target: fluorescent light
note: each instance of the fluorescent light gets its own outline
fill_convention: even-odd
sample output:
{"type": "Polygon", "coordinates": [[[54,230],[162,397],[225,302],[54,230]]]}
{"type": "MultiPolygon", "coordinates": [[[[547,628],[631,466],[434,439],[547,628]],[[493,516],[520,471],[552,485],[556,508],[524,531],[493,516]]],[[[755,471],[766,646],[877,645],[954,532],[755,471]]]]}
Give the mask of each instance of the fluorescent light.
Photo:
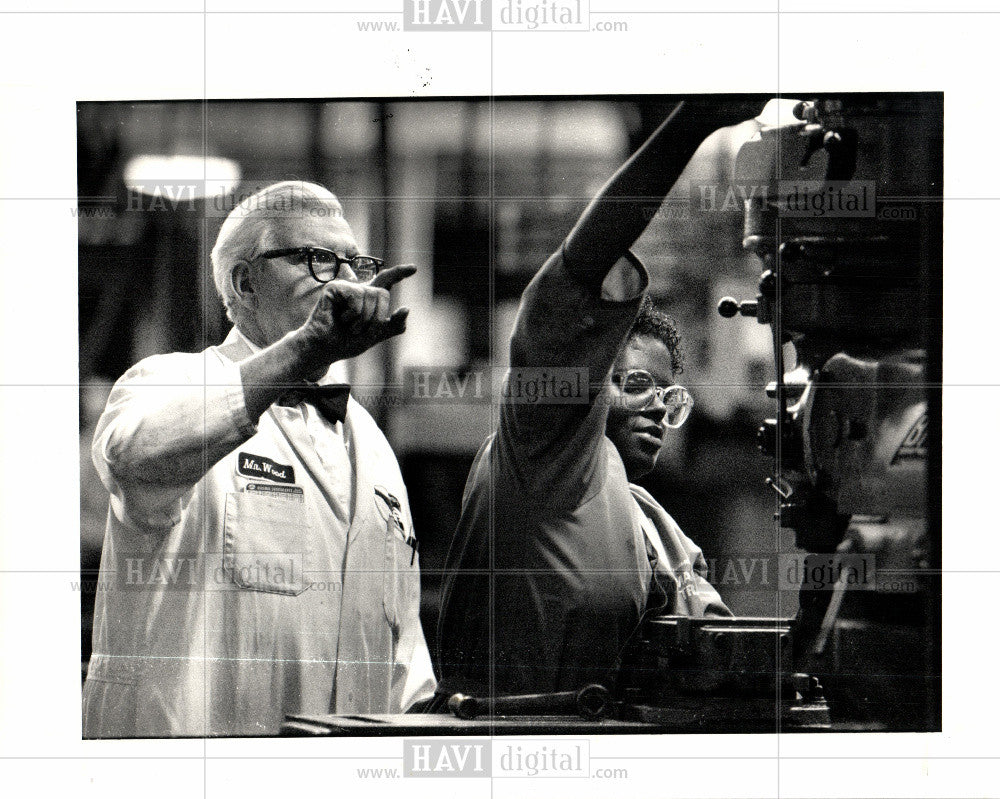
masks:
{"type": "Polygon", "coordinates": [[[151,196],[169,198],[176,201],[208,198],[228,195],[233,192],[240,179],[241,171],[238,163],[230,159],[211,156],[177,155],[153,155],[146,154],[132,157],[126,165],[124,172],[125,185],[132,191],[151,196]]]}

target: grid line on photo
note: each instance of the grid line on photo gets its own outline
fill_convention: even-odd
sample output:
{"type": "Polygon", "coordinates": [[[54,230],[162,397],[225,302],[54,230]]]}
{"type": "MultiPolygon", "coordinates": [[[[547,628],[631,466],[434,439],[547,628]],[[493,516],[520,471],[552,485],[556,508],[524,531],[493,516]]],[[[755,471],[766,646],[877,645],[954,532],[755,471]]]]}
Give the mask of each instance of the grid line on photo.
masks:
{"type": "MultiPolygon", "coordinates": [[[[462,574],[477,575],[495,574],[499,572],[505,575],[545,574],[551,573],[547,570],[537,569],[512,569],[498,570],[464,568],[460,570],[462,574]]],[[[920,569],[921,573],[936,575],[957,574],[1000,574],[1000,569],[920,569]]],[[[81,574],[81,570],[63,570],[59,569],[43,570],[9,569],[0,569],[0,573],[17,574],[81,574]]],[[[591,569],[579,571],[583,574],[608,574],[633,573],[629,571],[606,569],[599,570],[591,569]]],[[[913,570],[897,569],[885,569],[885,573],[904,575],[912,574],[913,570]]],[[[385,573],[385,570],[371,570],[353,569],[350,573],[385,573]]],[[[430,569],[425,573],[432,574],[446,574],[451,572],[443,569],[430,569]]],[[[306,570],[307,574],[321,574],[326,572],[315,570],[306,570]]],[[[84,570],[83,574],[95,574],[95,570],[84,570]]],[[[112,569],[109,573],[116,573],[112,569]]]]}
{"type": "MultiPolygon", "coordinates": [[[[605,15],[626,16],[641,15],[664,16],[778,16],[794,17],[803,16],[989,16],[1000,14],[1000,10],[979,9],[931,10],[926,9],[898,10],[847,10],[831,8],[827,10],[706,10],[702,9],[678,10],[646,10],[590,11],[590,15],[605,15]]],[[[270,11],[252,10],[210,10],[206,11],[166,9],[160,10],[28,10],[2,9],[0,15],[58,15],[62,16],[79,15],[123,16],[157,15],[212,16],[329,16],[334,15],[357,16],[402,16],[403,12],[365,9],[348,11],[331,9],[270,11]]],[[[587,30],[574,31],[559,31],[561,33],[591,33],[587,30]]],[[[509,33],[517,31],[498,30],[494,33],[509,33]]]]}
{"type": "MultiPolygon", "coordinates": [[[[201,349],[205,348],[209,333],[208,323],[209,315],[208,303],[210,294],[204,289],[208,274],[214,276],[214,268],[207,268],[208,226],[208,214],[203,214],[200,221],[201,233],[198,243],[198,276],[201,302],[201,320],[202,335],[198,345],[201,349]]],[[[208,184],[208,69],[208,15],[203,13],[202,17],[203,61],[203,78],[200,121],[201,125],[202,174],[203,186],[208,184]]],[[[203,668],[201,672],[203,681],[202,716],[205,724],[202,745],[202,783],[203,799],[208,799],[208,768],[207,764],[210,711],[209,705],[208,670],[203,668]]],[[[207,475],[212,465],[208,452],[208,359],[203,357],[203,426],[202,473],[207,475]]],[[[207,551],[208,518],[208,503],[201,503],[200,537],[201,551],[207,551]]],[[[202,629],[208,629],[208,603],[202,602],[202,629]]],[[[203,662],[208,661],[208,635],[202,637],[203,662]]],[[[207,11],[208,0],[204,0],[203,11],[207,11]]]]}
{"type": "MultiPolygon", "coordinates": [[[[496,367],[495,338],[492,333],[496,324],[496,277],[497,271],[495,239],[496,207],[495,195],[496,191],[495,92],[495,53],[494,33],[491,26],[489,37],[489,116],[488,185],[489,189],[488,222],[488,318],[490,332],[488,347],[488,361],[492,369],[496,367]]],[[[487,516],[488,522],[488,562],[490,574],[488,580],[488,630],[489,640],[487,649],[489,662],[488,671],[489,696],[496,696],[496,577],[495,570],[496,556],[495,533],[496,495],[496,470],[490,467],[487,516]]],[[[490,433],[499,429],[500,413],[499,407],[491,405],[490,424],[490,433]]],[[[491,713],[489,738],[491,742],[496,739],[495,722],[491,713]]],[[[494,796],[495,782],[490,777],[490,798],[494,796]]]]}
{"type": "MultiPolygon", "coordinates": [[[[53,755],[45,756],[13,755],[0,755],[0,761],[43,760],[110,760],[170,760],[207,761],[310,760],[403,760],[401,755],[221,755],[53,755]]],[[[931,760],[954,761],[1000,761],[1000,755],[928,755],[924,756],[888,755],[825,755],[821,754],[787,755],[780,757],[784,761],[926,761],[931,760]]],[[[772,755],[590,755],[589,760],[628,761],[770,761],[776,758],[772,755]]],[[[144,740],[179,740],[174,738],[148,738],[144,740]]]]}
{"type": "MultiPolygon", "coordinates": [[[[228,760],[403,760],[401,755],[209,755],[0,755],[0,760],[228,760]]],[[[944,760],[948,761],[979,760],[1000,760],[1000,755],[833,755],[811,754],[807,755],[782,755],[780,760],[847,760],[851,761],[866,760],[907,761],[944,760]]],[[[714,761],[745,760],[751,761],[774,760],[775,755],[591,755],[589,760],[645,760],[714,761]]],[[[174,741],[185,739],[169,738],[148,738],[144,740],[174,741]]],[[[593,740],[603,740],[599,736],[593,740]]]]}
{"type": "MultiPolygon", "coordinates": [[[[433,202],[445,200],[450,201],[459,201],[463,200],[489,202],[500,200],[514,200],[524,202],[548,202],[552,198],[539,195],[517,195],[507,194],[491,197],[487,195],[444,195],[436,197],[431,195],[361,195],[353,194],[350,199],[361,201],[373,201],[403,202],[420,201],[433,202]]],[[[943,204],[947,202],[974,201],[999,201],[1000,197],[935,197],[896,195],[885,195],[881,199],[893,201],[921,202],[931,204],[943,204]]],[[[0,201],[60,201],[75,202],[80,200],[97,201],[111,201],[116,198],[107,196],[95,197],[54,197],[33,196],[29,197],[0,197],[0,201]]],[[[582,195],[559,195],[564,199],[585,202],[592,198],[582,195]]],[[[663,204],[688,205],[688,200],[667,198],[663,204]]],[[[642,200],[646,198],[624,196],[622,200],[642,200]]]]}
{"type": "MultiPolygon", "coordinates": [[[[774,372],[777,380],[781,382],[784,372],[782,342],[781,316],[783,281],[777,279],[774,306],[775,317],[771,326],[774,372]]],[[[776,799],[781,799],[782,724],[780,694],[781,668],[775,668],[775,775],[776,799]]],[[[776,33],[775,82],[777,87],[776,96],[780,102],[782,97],[781,72],[782,57],[781,2],[777,0],[779,14],[775,17],[776,33]]],[[[774,509],[773,520],[773,546],[775,554],[781,551],[780,498],[775,495],[772,499],[774,509]]],[[[779,433],[775,438],[774,471],[777,478],[781,479],[783,442],[782,437],[779,433]]],[[[774,159],[775,174],[770,177],[773,181],[781,178],[780,171],[782,161],[782,140],[778,136],[776,155],[774,159]]],[[[775,241],[781,241],[781,215],[775,221],[775,241]]],[[[775,272],[780,275],[781,249],[779,247],[775,255],[775,272]]],[[[782,400],[779,396],[774,418],[779,419],[783,412],[782,400]]],[[[778,619],[781,614],[780,597],[776,595],[774,615],[778,619]]],[[[780,664],[781,653],[776,640],[775,645],[775,663],[780,664]]]]}

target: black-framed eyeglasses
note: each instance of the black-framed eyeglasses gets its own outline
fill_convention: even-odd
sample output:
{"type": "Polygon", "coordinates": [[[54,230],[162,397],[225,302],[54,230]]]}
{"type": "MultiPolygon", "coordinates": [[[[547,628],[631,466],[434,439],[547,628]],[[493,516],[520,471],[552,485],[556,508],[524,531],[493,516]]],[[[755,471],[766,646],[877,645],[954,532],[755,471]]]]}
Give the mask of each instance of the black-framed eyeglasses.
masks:
{"type": "Polygon", "coordinates": [[[614,373],[613,378],[621,390],[624,405],[630,410],[641,411],[649,408],[657,396],[666,407],[665,425],[674,429],[681,427],[689,416],[694,404],[693,398],[688,390],[681,385],[661,386],[657,384],[654,378],[648,371],[639,368],[614,373]]]}
{"type": "Polygon", "coordinates": [[[376,276],[384,264],[383,260],[371,256],[361,255],[345,258],[330,250],[318,247],[296,247],[265,251],[259,257],[265,259],[290,258],[293,264],[306,264],[312,277],[320,283],[327,283],[338,277],[344,264],[350,266],[352,271],[360,282],[368,282],[376,276]]]}

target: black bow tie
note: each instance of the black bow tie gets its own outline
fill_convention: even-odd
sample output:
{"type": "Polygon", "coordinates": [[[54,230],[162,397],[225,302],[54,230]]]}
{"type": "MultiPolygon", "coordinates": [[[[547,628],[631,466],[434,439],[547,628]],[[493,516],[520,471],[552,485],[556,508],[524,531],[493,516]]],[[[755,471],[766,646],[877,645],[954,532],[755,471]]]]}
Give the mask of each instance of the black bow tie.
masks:
{"type": "Polygon", "coordinates": [[[289,390],[276,401],[281,406],[291,407],[303,402],[311,404],[331,423],[341,422],[345,420],[350,392],[350,384],[339,384],[321,385],[310,383],[304,383],[289,390]]]}

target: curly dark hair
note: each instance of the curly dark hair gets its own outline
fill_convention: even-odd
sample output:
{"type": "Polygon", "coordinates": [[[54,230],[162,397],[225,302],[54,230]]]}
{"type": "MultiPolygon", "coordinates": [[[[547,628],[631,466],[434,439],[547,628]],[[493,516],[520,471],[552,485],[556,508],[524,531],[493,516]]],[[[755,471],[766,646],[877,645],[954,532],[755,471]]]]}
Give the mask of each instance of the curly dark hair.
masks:
{"type": "Polygon", "coordinates": [[[661,340],[665,345],[670,353],[672,370],[676,374],[683,372],[684,358],[680,345],[681,338],[671,317],[656,307],[651,298],[647,295],[644,299],[628,336],[629,341],[639,336],[650,336],[661,340]]]}

